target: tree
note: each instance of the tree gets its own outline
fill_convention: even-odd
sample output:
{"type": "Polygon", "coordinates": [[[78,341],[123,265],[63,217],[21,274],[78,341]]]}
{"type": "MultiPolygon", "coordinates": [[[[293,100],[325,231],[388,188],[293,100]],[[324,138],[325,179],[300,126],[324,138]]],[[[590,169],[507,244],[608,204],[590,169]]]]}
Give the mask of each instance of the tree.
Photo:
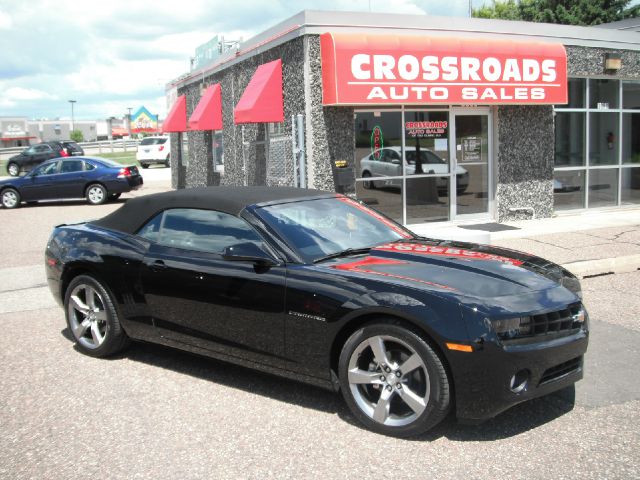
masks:
{"type": "Polygon", "coordinates": [[[70,139],[76,142],[80,142],[84,141],[83,132],[80,130],[76,129],[70,132],[70,139]]]}
{"type": "Polygon", "coordinates": [[[586,26],[617,21],[638,16],[640,15],[640,5],[628,7],[632,0],[494,0],[490,6],[484,5],[478,9],[473,9],[472,16],[480,18],[490,18],[561,24],[580,25],[586,26]]]}

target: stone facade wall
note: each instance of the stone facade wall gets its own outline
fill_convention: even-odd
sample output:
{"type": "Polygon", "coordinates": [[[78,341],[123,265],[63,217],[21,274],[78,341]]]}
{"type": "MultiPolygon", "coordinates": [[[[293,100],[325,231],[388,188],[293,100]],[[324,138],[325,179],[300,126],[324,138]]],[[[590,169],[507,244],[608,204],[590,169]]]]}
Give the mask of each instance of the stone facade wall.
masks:
{"type": "Polygon", "coordinates": [[[496,202],[497,218],[498,222],[520,219],[531,219],[534,214],[536,218],[552,216],[553,210],[553,176],[554,142],[553,106],[502,106],[497,108],[497,139],[498,149],[495,163],[497,184],[496,189],[496,202]],[[516,210],[525,207],[532,210],[516,210]]]}

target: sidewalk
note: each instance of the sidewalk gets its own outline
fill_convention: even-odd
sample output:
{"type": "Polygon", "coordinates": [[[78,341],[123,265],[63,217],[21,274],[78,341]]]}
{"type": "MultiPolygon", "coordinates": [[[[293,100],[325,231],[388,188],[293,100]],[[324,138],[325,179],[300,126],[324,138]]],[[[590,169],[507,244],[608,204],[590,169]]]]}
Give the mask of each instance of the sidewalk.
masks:
{"type": "Polygon", "coordinates": [[[640,269],[640,208],[612,211],[593,211],[572,215],[562,215],[552,218],[511,222],[502,224],[490,223],[430,225],[415,230],[419,234],[432,237],[490,244],[520,250],[534,254],[560,264],[578,276],[582,277],[612,273],[620,273],[634,271],[640,269]]]}

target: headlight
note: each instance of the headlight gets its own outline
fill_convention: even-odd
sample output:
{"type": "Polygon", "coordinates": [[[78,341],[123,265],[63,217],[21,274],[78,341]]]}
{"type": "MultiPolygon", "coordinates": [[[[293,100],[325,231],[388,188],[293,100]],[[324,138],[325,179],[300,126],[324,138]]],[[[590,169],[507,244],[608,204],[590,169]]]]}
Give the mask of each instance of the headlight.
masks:
{"type": "Polygon", "coordinates": [[[492,327],[499,337],[505,339],[510,339],[519,336],[525,336],[531,334],[531,321],[530,317],[518,317],[514,318],[496,320],[492,320],[492,327]]]}
{"type": "Polygon", "coordinates": [[[578,296],[582,301],[582,294],[581,285],[579,279],[575,277],[571,276],[572,277],[566,276],[560,280],[561,285],[568,289],[570,291],[578,296]]]}

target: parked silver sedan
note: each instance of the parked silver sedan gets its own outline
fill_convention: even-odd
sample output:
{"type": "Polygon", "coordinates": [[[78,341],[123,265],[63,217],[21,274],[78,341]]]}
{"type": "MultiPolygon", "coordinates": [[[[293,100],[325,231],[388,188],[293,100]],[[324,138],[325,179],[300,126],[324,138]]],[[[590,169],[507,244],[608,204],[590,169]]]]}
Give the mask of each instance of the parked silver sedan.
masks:
{"type": "MultiPolygon", "coordinates": [[[[402,176],[402,151],[400,146],[392,146],[376,150],[360,160],[360,177],[373,179],[363,182],[364,188],[393,187],[401,187],[403,181],[399,178],[393,179],[376,178],[374,181],[373,177],[398,177],[402,176]]],[[[445,175],[449,173],[449,163],[427,148],[420,150],[421,169],[423,174],[441,174],[445,175]]],[[[416,175],[416,160],[418,156],[415,147],[405,147],[405,156],[404,171],[406,175],[416,175]]],[[[457,194],[463,193],[467,189],[469,181],[468,171],[459,165],[456,170],[456,176],[457,194]]],[[[437,177],[437,186],[440,193],[445,195],[448,190],[448,176],[437,177]]]]}

